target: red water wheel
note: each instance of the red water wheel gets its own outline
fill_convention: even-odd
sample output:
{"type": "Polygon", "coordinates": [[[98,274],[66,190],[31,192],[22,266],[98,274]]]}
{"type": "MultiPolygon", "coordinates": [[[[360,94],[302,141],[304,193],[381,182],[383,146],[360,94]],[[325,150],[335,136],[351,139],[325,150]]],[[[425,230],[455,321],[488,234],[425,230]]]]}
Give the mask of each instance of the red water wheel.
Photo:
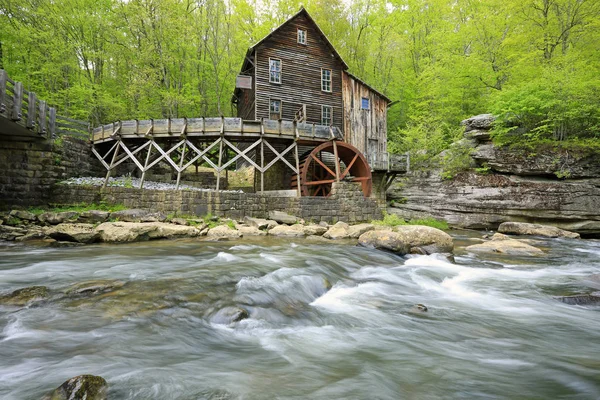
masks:
{"type": "MultiPolygon", "coordinates": [[[[309,153],[305,154],[300,161],[300,180],[302,196],[329,196],[331,193],[332,185],[336,180],[336,163],[339,168],[340,180],[356,182],[360,182],[363,192],[366,197],[370,196],[372,184],[371,170],[366,159],[360,151],[353,146],[349,144],[341,142],[336,142],[337,150],[337,158],[335,155],[336,151],[332,142],[325,142],[314,149],[309,153]]],[[[293,174],[292,181],[292,189],[297,187],[297,176],[293,174]]]]}

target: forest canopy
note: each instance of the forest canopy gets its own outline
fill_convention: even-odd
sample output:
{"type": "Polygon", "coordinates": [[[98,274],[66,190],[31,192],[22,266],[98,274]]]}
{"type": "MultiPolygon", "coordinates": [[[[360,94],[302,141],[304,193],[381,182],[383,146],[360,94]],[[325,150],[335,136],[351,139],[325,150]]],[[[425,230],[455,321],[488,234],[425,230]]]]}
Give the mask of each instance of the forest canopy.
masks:
{"type": "Polygon", "coordinates": [[[422,148],[441,150],[456,138],[460,121],[472,115],[491,112],[499,116],[502,126],[500,135],[536,140],[600,139],[600,1],[596,0],[358,0],[279,0],[18,0],[0,0],[0,66],[14,79],[25,82],[26,86],[59,108],[62,115],[88,120],[94,125],[121,119],[212,116],[234,114],[230,102],[236,77],[247,48],[305,6],[355,74],[397,102],[389,109],[390,150],[399,151],[422,148]]]}

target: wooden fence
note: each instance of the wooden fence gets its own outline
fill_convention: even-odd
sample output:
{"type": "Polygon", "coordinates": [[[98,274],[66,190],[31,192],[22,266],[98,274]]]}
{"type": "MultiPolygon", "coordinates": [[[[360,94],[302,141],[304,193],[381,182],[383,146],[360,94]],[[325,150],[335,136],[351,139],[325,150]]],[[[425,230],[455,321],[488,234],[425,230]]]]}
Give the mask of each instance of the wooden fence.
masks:
{"type": "MultiPolygon", "coordinates": [[[[47,102],[38,98],[35,92],[25,90],[22,82],[15,81],[9,78],[5,70],[0,70],[0,117],[13,123],[26,130],[27,134],[33,135],[48,139],[58,136],[66,135],[78,137],[84,139],[90,139],[90,127],[87,122],[73,119],[57,115],[55,107],[48,106],[47,102]]],[[[20,130],[16,129],[10,133],[18,134],[20,130]]]]}

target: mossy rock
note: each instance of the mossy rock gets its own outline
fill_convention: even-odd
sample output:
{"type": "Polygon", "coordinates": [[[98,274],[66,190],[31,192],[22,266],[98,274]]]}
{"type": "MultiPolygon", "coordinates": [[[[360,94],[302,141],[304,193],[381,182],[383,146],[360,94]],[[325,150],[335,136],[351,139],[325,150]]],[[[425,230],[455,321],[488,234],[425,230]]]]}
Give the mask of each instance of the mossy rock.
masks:
{"type": "Polygon", "coordinates": [[[0,297],[0,304],[19,306],[25,306],[31,303],[47,299],[49,296],[49,289],[44,286],[33,286],[16,290],[9,294],[0,297]]]}
{"type": "Polygon", "coordinates": [[[79,375],[68,380],[50,394],[44,397],[43,400],[106,400],[106,393],[108,385],[105,379],[101,377],[92,375],[79,375]]]}

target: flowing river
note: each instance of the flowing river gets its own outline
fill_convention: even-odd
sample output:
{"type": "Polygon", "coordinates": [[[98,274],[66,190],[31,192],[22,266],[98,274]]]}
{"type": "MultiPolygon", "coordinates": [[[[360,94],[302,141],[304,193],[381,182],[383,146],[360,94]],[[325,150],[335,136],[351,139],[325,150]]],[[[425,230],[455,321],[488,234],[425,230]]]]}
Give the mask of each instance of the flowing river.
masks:
{"type": "Polygon", "coordinates": [[[566,305],[553,296],[593,292],[581,282],[600,271],[600,240],[538,240],[535,245],[544,249],[548,255],[536,258],[495,257],[470,254],[460,247],[474,242],[474,234],[460,232],[454,235],[457,247],[455,265],[441,256],[403,257],[341,243],[263,239],[229,242],[167,241],[120,245],[97,245],[59,249],[0,244],[0,294],[31,285],[45,285],[53,291],[50,299],[26,307],[0,306],[0,399],[38,399],[75,375],[88,374],[103,376],[109,383],[109,399],[600,399],[600,307],[566,305]],[[64,295],[69,285],[91,280],[117,280],[121,283],[101,294],[64,295]],[[249,318],[231,322],[239,307],[248,311],[249,318]],[[429,311],[419,310],[415,305],[424,304],[429,311]]]}

